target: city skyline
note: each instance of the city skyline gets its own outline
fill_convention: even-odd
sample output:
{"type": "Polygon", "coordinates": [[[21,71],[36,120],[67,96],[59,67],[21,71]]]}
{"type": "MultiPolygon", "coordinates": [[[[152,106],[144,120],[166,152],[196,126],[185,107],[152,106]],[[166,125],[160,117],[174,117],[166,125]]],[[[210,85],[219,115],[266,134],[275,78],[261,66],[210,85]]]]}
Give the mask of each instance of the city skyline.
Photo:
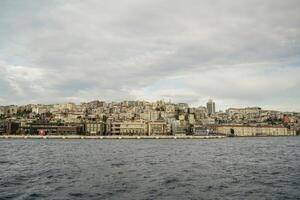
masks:
{"type": "Polygon", "coordinates": [[[169,99],[168,101],[167,101],[163,99],[152,100],[152,101],[145,100],[139,99],[141,100],[130,100],[126,99],[119,101],[108,101],[101,99],[96,99],[88,101],[76,102],[70,102],[72,101],[66,102],[59,102],[39,103],[40,102],[35,103],[15,104],[0,104],[0,107],[18,106],[19,107],[30,105],[46,105],[44,106],[53,105],[60,105],[71,104],[78,105],[87,104],[95,102],[103,102],[109,104],[121,104],[125,102],[145,102],[153,104],[151,103],[163,102],[163,103],[176,105],[179,104],[187,104],[189,108],[198,108],[205,107],[207,110],[209,114],[219,112],[226,112],[226,110],[230,109],[234,109],[255,108],[260,108],[266,110],[284,112],[298,113],[300,112],[294,110],[292,111],[280,110],[272,109],[258,105],[240,106],[233,106],[223,107],[223,109],[219,108],[218,102],[217,102],[210,98],[205,103],[196,105],[185,103],[187,102],[174,102],[169,99]],[[213,104],[212,108],[208,108],[211,107],[207,104],[213,104]]]}
{"type": "Polygon", "coordinates": [[[262,2],[246,0],[241,2],[216,1],[212,3],[207,1],[192,1],[188,2],[174,1],[140,1],[134,0],[101,2],[97,1],[45,1],[28,0],[19,2],[7,1],[0,1],[0,105],[39,103],[87,102],[96,99],[102,99],[106,101],[139,100],[155,101],[161,99],[178,103],[185,102],[192,106],[205,104],[211,97],[217,104],[217,110],[224,110],[229,107],[240,107],[259,106],[267,109],[300,112],[300,65],[300,14],[300,3],[295,0],[279,1],[267,0],[262,2]]]}
{"type": "Polygon", "coordinates": [[[190,135],[203,135],[224,134],[228,136],[268,136],[291,135],[299,134],[299,121],[300,113],[294,112],[283,112],[271,110],[265,110],[259,107],[235,108],[229,108],[224,112],[216,112],[216,103],[210,98],[205,106],[191,107],[186,103],[177,103],[165,102],[161,100],[155,102],[139,101],[108,102],[98,100],[79,104],[71,103],[43,105],[45,104],[34,104],[19,106],[0,106],[0,134],[13,134],[22,135],[26,134],[35,135],[62,135],[66,134],[77,135],[125,135],[129,136],[144,135],[179,135],[183,136],[190,135]]]}

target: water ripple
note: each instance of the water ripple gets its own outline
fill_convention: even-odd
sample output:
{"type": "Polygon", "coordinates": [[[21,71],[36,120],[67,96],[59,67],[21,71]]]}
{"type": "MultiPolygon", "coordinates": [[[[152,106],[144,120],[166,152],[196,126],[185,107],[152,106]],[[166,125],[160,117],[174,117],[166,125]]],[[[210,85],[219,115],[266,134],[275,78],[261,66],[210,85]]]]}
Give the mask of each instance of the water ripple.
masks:
{"type": "Polygon", "coordinates": [[[281,137],[279,138],[231,138],[219,140],[114,140],[110,141],[90,140],[0,140],[0,199],[119,199],[227,199],[300,199],[300,137],[281,137]]]}

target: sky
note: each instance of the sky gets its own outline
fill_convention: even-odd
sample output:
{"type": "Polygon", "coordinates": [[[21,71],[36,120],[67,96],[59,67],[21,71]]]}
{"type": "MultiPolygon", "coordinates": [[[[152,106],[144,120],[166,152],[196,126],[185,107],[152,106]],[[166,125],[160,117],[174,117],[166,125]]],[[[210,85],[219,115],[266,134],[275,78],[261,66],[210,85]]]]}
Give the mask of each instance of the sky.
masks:
{"type": "Polygon", "coordinates": [[[216,103],[217,110],[223,110],[229,107],[259,106],[265,109],[300,112],[300,0],[186,0],[59,0],[0,0],[0,105],[39,103],[81,102],[99,99],[107,101],[140,100],[156,101],[161,99],[167,101],[188,103],[192,106],[203,106],[211,97],[216,103]]]}

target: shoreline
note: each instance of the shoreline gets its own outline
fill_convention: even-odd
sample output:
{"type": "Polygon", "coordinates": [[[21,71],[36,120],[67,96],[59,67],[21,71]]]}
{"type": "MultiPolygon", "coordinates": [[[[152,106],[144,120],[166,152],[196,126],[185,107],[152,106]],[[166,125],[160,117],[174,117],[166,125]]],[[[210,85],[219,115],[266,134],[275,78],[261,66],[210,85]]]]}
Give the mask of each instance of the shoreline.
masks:
{"type": "Polygon", "coordinates": [[[152,136],[90,136],[70,135],[48,135],[44,136],[34,135],[0,135],[0,139],[219,139],[226,138],[226,136],[164,136],[160,135],[152,136]]]}
{"type": "Polygon", "coordinates": [[[190,136],[192,135],[184,136],[176,136],[170,135],[166,136],[162,135],[145,136],[124,136],[126,135],[120,136],[116,136],[118,135],[112,136],[91,136],[71,135],[48,135],[44,136],[36,135],[0,135],[0,140],[5,139],[85,139],[92,140],[90,139],[100,140],[98,139],[108,140],[113,139],[111,140],[122,139],[214,139],[235,138],[256,138],[277,137],[292,137],[289,135],[267,136],[238,136],[232,137],[220,135],[200,136],[190,136]]]}

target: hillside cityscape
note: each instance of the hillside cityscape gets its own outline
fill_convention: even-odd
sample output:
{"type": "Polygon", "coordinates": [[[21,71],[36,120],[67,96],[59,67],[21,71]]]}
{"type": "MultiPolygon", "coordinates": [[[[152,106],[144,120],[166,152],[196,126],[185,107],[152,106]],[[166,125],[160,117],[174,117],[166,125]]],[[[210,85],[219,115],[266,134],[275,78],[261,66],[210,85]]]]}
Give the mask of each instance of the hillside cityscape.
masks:
{"type": "Polygon", "coordinates": [[[300,113],[294,112],[283,112],[271,110],[265,110],[259,107],[233,108],[228,108],[225,112],[221,111],[216,112],[216,103],[210,99],[205,106],[191,107],[185,103],[174,103],[161,100],[155,102],[139,101],[106,102],[97,100],[85,103],[75,104],[76,103],[53,104],[48,105],[40,104],[32,104],[19,106],[15,105],[4,106],[0,106],[0,134],[5,135],[78,135],[149,135],[215,135],[238,136],[267,136],[298,135],[300,130],[300,113]]]}

